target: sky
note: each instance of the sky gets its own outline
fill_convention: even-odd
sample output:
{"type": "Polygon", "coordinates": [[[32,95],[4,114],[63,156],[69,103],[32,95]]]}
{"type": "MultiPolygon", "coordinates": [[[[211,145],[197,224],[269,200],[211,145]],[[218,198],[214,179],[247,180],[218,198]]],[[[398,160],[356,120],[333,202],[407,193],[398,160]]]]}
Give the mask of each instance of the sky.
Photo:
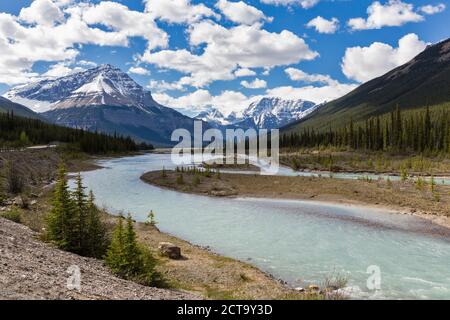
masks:
{"type": "Polygon", "coordinates": [[[450,37],[448,0],[249,0],[242,1],[230,0],[116,0],[112,1],[88,0],[0,0],[0,95],[15,85],[67,75],[106,63],[119,67],[144,87],[151,91],[156,101],[192,116],[212,106],[226,114],[244,109],[251,102],[266,96],[276,96],[288,99],[301,99],[321,103],[344,95],[359,85],[407,62],[430,45],[450,37]]]}

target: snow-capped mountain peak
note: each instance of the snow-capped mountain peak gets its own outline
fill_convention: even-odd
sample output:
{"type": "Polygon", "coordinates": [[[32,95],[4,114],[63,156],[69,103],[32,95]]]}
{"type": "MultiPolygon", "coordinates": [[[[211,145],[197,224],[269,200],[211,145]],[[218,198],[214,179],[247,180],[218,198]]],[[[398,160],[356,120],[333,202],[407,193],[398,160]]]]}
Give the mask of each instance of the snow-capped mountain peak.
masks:
{"type": "Polygon", "coordinates": [[[24,104],[34,110],[40,112],[56,109],[61,109],[97,105],[120,106],[127,106],[140,108],[144,109],[156,105],[149,92],[145,90],[125,73],[118,68],[108,64],[105,64],[91,69],[59,78],[53,79],[45,79],[31,84],[19,86],[12,89],[5,94],[5,97],[15,102],[24,104]]]}
{"type": "Polygon", "coordinates": [[[279,128],[292,122],[301,119],[313,111],[318,107],[313,102],[302,100],[287,100],[277,97],[265,97],[252,103],[244,110],[239,117],[234,111],[226,117],[218,109],[211,107],[197,115],[195,119],[200,119],[218,125],[232,125],[236,127],[263,129],[272,129],[279,128]]]}

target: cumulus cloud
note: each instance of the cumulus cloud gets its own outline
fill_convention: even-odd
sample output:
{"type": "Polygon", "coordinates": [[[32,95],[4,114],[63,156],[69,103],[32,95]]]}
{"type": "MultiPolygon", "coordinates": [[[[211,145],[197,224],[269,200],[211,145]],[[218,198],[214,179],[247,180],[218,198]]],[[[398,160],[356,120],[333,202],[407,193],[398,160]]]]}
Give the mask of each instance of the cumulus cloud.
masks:
{"type": "Polygon", "coordinates": [[[142,67],[133,67],[129,68],[128,72],[133,74],[142,75],[150,75],[150,71],[142,67]]]}
{"type": "Polygon", "coordinates": [[[354,84],[345,84],[337,83],[333,85],[327,85],[319,87],[313,86],[296,87],[288,86],[277,87],[267,90],[266,95],[273,96],[282,97],[286,99],[302,99],[314,102],[318,104],[336,99],[343,96],[353,90],[358,86],[354,84]]]}
{"type": "Polygon", "coordinates": [[[337,18],[333,18],[329,20],[326,19],[320,16],[317,16],[317,17],[308,22],[306,25],[309,28],[315,28],[316,31],[320,33],[331,34],[335,33],[338,30],[339,26],[339,21],[337,18]]]}
{"type": "Polygon", "coordinates": [[[321,1],[319,0],[260,0],[262,3],[276,5],[288,6],[295,5],[300,5],[303,9],[308,9],[314,6],[321,1]]]}
{"type": "Polygon", "coordinates": [[[48,25],[53,25],[58,22],[62,22],[64,19],[64,13],[60,9],[57,4],[50,0],[36,0],[31,3],[30,7],[22,8],[18,17],[25,22],[33,24],[48,25]]]}
{"type": "Polygon", "coordinates": [[[382,75],[395,68],[409,61],[425,49],[427,44],[419,39],[416,34],[411,33],[401,38],[398,42],[398,47],[394,48],[388,44],[377,42],[372,43],[369,47],[357,47],[347,48],[341,64],[343,73],[349,78],[361,82],[365,82],[382,75]]]}
{"type": "Polygon", "coordinates": [[[445,10],[446,6],[445,4],[441,3],[440,4],[434,5],[427,5],[420,7],[420,9],[419,10],[425,14],[430,15],[436,14],[441,12],[445,10]]]}
{"type": "Polygon", "coordinates": [[[249,82],[245,80],[243,81],[241,81],[241,85],[246,88],[251,89],[259,89],[266,88],[267,86],[267,82],[258,78],[257,78],[250,82],[249,82]]]}
{"type": "Polygon", "coordinates": [[[168,43],[168,37],[167,33],[159,28],[154,21],[153,17],[148,13],[144,13],[137,11],[130,10],[124,5],[114,2],[106,1],[93,6],[81,6],[77,8],[82,15],[83,21],[90,25],[99,24],[107,26],[126,38],[139,36],[147,40],[149,49],[152,49],[160,47],[167,47],[168,43]]]}
{"type": "Polygon", "coordinates": [[[378,1],[373,2],[368,8],[367,11],[368,16],[367,19],[361,18],[361,17],[348,20],[348,24],[351,29],[355,30],[378,29],[387,26],[401,26],[409,22],[418,22],[424,20],[423,16],[414,11],[414,6],[411,4],[402,2],[401,0],[390,0],[386,3],[382,4],[378,1]]]}
{"type": "Polygon", "coordinates": [[[317,52],[311,50],[302,38],[289,31],[284,30],[279,33],[263,30],[259,24],[251,25],[241,25],[228,29],[211,21],[205,21],[191,25],[188,32],[190,45],[194,47],[204,46],[203,53],[199,55],[192,53],[186,49],[174,50],[163,50],[153,53],[147,51],[141,59],[145,62],[154,64],[162,68],[176,70],[187,75],[179,81],[184,85],[188,85],[196,87],[203,87],[216,80],[230,80],[235,78],[234,71],[239,68],[269,68],[297,63],[303,60],[311,60],[318,56],[317,52]]]}
{"type": "Polygon", "coordinates": [[[145,0],[145,11],[151,15],[155,19],[157,19],[171,23],[176,23],[180,24],[185,23],[193,23],[198,21],[205,17],[213,17],[220,20],[220,15],[217,14],[212,10],[203,4],[198,4],[196,5],[192,4],[190,0],[145,0]]]}
{"type": "Polygon", "coordinates": [[[208,90],[200,89],[188,94],[178,97],[173,97],[165,93],[157,93],[153,94],[156,101],[162,104],[179,110],[184,113],[193,114],[198,113],[208,107],[213,106],[226,115],[232,112],[240,112],[244,108],[249,105],[250,99],[240,92],[234,91],[224,91],[217,95],[212,95],[208,90]]]}
{"type": "Polygon", "coordinates": [[[185,88],[178,82],[167,82],[164,80],[151,80],[147,86],[147,88],[159,93],[167,91],[175,90],[180,91],[185,91],[185,88]]]}
{"type": "Polygon", "coordinates": [[[332,79],[329,75],[315,74],[309,74],[304,72],[304,71],[294,68],[288,68],[284,70],[291,80],[296,81],[302,81],[308,83],[321,83],[325,84],[334,85],[338,83],[336,80],[332,79]]]}
{"type": "MultiPolygon", "coordinates": [[[[35,0],[29,7],[23,8],[18,16],[0,12],[0,83],[16,84],[28,81],[38,75],[30,70],[37,61],[52,62],[73,62],[79,54],[80,45],[88,44],[103,46],[127,46],[129,38],[138,36],[147,40],[149,51],[159,47],[165,48],[168,44],[168,35],[162,30],[158,28],[149,13],[134,11],[123,5],[113,2],[101,2],[97,5],[81,2],[74,2],[67,0],[35,0]],[[99,28],[99,24],[107,27],[107,29],[99,28]]],[[[64,72],[62,65],[57,65],[55,70],[50,69],[49,73],[64,72]]]]}
{"type": "Polygon", "coordinates": [[[251,25],[255,23],[263,20],[268,21],[272,21],[272,18],[266,17],[262,11],[254,7],[249,5],[242,1],[237,2],[233,2],[225,0],[219,0],[215,6],[230,20],[236,23],[240,24],[244,24],[251,25]]]}
{"type": "Polygon", "coordinates": [[[244,77],[255,76],[256,74],[256,72],[250,69],[246,68],[240,68],[235,71],[234,72],[234,76],[237,77],[244,77]]]}
{"type": "Polygon", "coordinates": [[[55,78],[62,77],[75,73],[80,72],[86,70],[84,68],[80,67],[71,68],[67,63],[61,62],[63,63],[58,63],[50,66],[47,72],[45,72],[42,76],[45,78],[55,78]]]}

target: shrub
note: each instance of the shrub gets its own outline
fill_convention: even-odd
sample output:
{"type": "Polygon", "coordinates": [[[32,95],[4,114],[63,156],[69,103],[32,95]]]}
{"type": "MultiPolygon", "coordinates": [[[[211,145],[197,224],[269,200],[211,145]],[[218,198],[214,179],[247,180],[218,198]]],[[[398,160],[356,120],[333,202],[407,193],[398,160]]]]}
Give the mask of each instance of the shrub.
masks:
{"type": "Polygon", "coordinates": [[[6,178],[7,192],[11,193],[12,194],[18,194],[22,192],[24,187],[24,185],[22,177],[17,168],[12,161],[7,161],[5,167],[5,174],[6,178]]]}
{"type": "Polygon", "coordinates": [[[120,217],[114,232],[110,247],[108,249],[106,257],[106,263],[113,273],[122,278],[135,281],[145,285],[153,285],[158,277],[158,275],[155,271],[156,261],[148,249],[138,244],[135,231],[134,232],[133,222],[129,214],[126,220],[126,226],[124,226],[124,218],[120,217]]]}
{"type": "Polygon", "coordinates": [[[20,213],[18,209],[13,207],[11,210],[3,212],[1,215],[4,218],[17,223],[21,223],[21,217],[20,213]]]}

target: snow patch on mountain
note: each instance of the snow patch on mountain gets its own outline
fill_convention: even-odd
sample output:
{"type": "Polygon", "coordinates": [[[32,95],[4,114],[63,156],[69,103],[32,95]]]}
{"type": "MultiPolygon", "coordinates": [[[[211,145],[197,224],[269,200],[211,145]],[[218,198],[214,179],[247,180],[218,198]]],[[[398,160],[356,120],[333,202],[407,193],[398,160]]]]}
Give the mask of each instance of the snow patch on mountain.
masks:
{"type": "Polygon", "coordinates": [[[233,125],[237,127],[261,129],[272,129],[279,128],[292,122],[299,120],[313,112],[318,106],[313,102],[302,100],[287,100],[276,97],[266,97],[252,103],[239,115],[234,112],[225,117],[220,111],[213,107],[210,108],[196,116],[196,119],[200,119],[218,125],[233,125]]]}
{"type": "Polygon", "coordinates": [[[113,66],[106,64],[98,67],[63,77],[54,79],[46,79],[33,83],[16,87],[7,92],[4,96],[12,101],[24,104],[37,112],[41,112],[50,110],[97,105],[120,106],[136,107],[145,110],[149,107],[159,106],[151,96],[150,92],[145,90],[125,73],[113,66]]]}

